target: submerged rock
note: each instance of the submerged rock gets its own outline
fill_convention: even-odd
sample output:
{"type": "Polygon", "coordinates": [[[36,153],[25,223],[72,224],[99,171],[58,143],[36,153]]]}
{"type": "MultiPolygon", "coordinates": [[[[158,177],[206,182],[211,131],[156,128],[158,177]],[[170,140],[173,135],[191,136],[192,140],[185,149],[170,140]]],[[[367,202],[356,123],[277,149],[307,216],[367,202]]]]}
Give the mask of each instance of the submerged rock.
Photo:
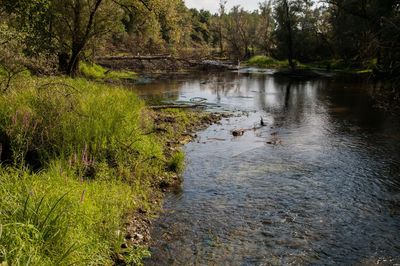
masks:
{"type": "Polygon", "coordinates": [[[245,132],[245,130],[243,129],[236,129],[238,130],[233,130],[232,133],[232,135],[236,137],[239,136],[243,136],[245,132]]]}

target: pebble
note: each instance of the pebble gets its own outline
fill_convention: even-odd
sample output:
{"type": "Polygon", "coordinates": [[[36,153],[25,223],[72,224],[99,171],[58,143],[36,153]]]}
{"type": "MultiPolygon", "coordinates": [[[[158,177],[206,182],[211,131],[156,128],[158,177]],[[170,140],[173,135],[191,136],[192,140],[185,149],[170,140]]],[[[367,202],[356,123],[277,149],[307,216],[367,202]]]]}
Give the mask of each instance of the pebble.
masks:
{"type": "Polygon", "coordinates": [[[142,234],[136,233],[134,237],[134,239],[142,241],[140,240],[143,240],[144,236],[142,234]]]}

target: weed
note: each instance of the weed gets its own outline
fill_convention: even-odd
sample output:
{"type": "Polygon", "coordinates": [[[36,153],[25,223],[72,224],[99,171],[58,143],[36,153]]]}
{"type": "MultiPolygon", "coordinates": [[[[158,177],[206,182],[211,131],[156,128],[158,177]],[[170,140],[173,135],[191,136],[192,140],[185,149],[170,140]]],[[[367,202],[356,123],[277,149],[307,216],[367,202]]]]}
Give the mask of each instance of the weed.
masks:
{"type": "Polygon", "coordinates": [[[143,258],[151,257],[149,256],[151,255],[147,247],[140,246],[136,246],[130,249],[129,248],[128,254],[126,257],[126,262],[128,265],[132,265],[141,266],[144,264],[142,262],[143,258]]]}
{"type": "Polygon", "coordinates": [[[176,151],[171,157],[168,163],[168,170],[174,172],[178,173],[182,173],[184,169],[185,165],[185,155],[183,151],[176,151]]]}

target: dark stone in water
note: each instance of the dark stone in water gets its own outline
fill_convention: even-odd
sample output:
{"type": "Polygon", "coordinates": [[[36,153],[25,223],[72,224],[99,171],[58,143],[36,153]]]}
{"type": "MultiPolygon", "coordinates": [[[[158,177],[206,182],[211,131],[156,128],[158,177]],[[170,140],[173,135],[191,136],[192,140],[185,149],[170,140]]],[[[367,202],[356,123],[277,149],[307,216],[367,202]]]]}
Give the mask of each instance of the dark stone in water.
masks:
{"type": "Polygon", "coordinates": [[[243,136],[245,131],[241,129],[237,130],[232,131],[232,135],[236,137],[239,136],[243,136]]]}

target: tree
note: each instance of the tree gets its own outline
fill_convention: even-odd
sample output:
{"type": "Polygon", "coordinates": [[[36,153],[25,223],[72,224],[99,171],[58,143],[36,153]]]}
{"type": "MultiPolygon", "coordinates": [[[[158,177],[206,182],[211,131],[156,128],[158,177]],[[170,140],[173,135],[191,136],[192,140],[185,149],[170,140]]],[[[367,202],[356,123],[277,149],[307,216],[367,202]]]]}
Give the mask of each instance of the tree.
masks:
{"type": "Polygon", "coordinates": [[[298,6],[298,2],[293,1],[289,0],[276,0],[275,5],[275,10],[274,14],[275,20],[277,24],[276,32],[275,32],[277,40],[281,47],[285,47],[285,49],[290,67],[293,69],[295,68],[294,55],[294,46],[295,36],[297,29],[298,18],[297,14],[298,6]]]}
{"type": "Polygon", "coordinates": [[[383,43],[387,42],[387,37],[384,33],[388,28],[392,28],[392,22],[395,22],[395,18],[399,13],[398,9],[399,3],[395,0],[364,0],[360,1],[348,0],[326,0],[325,2],[329,4],[331,15],[331,23],[333,28],[335,44],[339,53],[339,56],[360,64],[376,59],[378,66],[384,61],[386,47],[383,43]]]}
{"type": "Polygon", "coordinates": [[[258,37],[255,35],[257,34],[258,14],[256,11],[250,13],[246,11],[240,6],[234,6],[231,10],[225,17],[224,39],[227,41],[229,50],[233,56],[237,59],[248,59],[251,55],[254,47],[255,41],[258,37]]]}
{"type": "Polygon", "coordinates": [[[120,35],[128,37],[124,39],[116,33],[117,37],[115,35],[112,41],[116,41],[115,46],[118,50],[126,46],[127,50],[135,54],[145,52],[149,50],[156,52],[162,50],[164,47],[164,42],[161,35],[161,27],[158,16],[160,7],[156,1],[146,2],[143,3],[139,1],[132,1],[124,3],[120,3],[124,13],[122,20],[124,26],[124,30],[120,35]],[[123,40],[121,43],[121,37],[123,40]]]}
{"type": "Polygon", "coordinates": [[[191,34],[191,38],[193,42],[201,45],[205,44],[209,44],[211,40],[210,26],[211,18],[211,13],[208,11],[204,10],[190,9],[191,17],[192,30],[191,34]]]}
{"type": "Polygon", "coordinates": [[[271,6],[272,4],[272,0],[270,0],[259,3],[260,21],[258,24],[257,31],[257,35],[258,37],[256,41],[257,43],[257,47],[266,55],[270,55],[271,50],[273,45],[273,37],[274,23],[272,15],[272,10],[271,6]]]}
{"type": "Polygon", "coordinates": [[[17,32],[11,28],[6,24],[0,20],[0,93],[8,91],[10,87],[12,81],[14,77],[26,70],[25,64],[27,60],[23,55],[22,50],[25,47],[23,43],[23,35],[17,32]]]}
{"type": "Polygon", "coordinates": [[[12,24],[20,31],[26,34],[25,42],[29,44],[28,54],[36,54],[42,52],[56,53],[59,58],[59,66],[60,70],[69,75],[76,76],[78,72],[79,61],[84,55],[83,53],[90,42],[97,38],[103,38],[107,33],[119,28],[120,24],[121,9],[116,1],[110,0],[34,0],[30,1],[22,0],[0,0],[8,14],[12,14],[15,18],[12,24]]]}
{"type": "Polygon", "coordinates": [[[56,25],[59,27],[62,23],[66,25],[68,34],[67,36],[61,34],[58,28],[56,35],[61,44],[63,49],[69,50],[69,57],[68,62],[63,62],[63,58],[68,54],[64,53],[60,53],[60,66],[68,75],[75,76],[78,72],[79,62],[81,54],[90,40],[97,36],[101,36],[107,32],[107,26],[112,23],[109,19],[109,11],[116,11],[112,8],[106,8],[114,5],[111,3],[107,3],[109,6],[106,5],[105,0],[95,0],[89,1],[78,0],[74,1],[63,1],[63,3],[58,1],[54,3],[55,19],[56,25]],[[67,15],[71,15],[69,20],[67,15]]]}
{"type": "Polygon", "coordinates": [[[221,56],[222,56],[224,52],[223,39],[223,28],[225,13],[226,5],[227,1],[225,0],[220,0],[219,5],[219,13],[218,28],[219,46],[221,56]]]}
{"type": "Polygon", "coordinates": [[[186,6],[182,0],[169,0],[167,1],[159,0],[159,5],[158,20],[161,26],[161,34],[163,39],[166,43],[168,47],[171,52],[176,52],[176,49],[184,46],[189,43],[191,27],[191,25],[187,22],[190,21],[189,13],[186,6]]]}

